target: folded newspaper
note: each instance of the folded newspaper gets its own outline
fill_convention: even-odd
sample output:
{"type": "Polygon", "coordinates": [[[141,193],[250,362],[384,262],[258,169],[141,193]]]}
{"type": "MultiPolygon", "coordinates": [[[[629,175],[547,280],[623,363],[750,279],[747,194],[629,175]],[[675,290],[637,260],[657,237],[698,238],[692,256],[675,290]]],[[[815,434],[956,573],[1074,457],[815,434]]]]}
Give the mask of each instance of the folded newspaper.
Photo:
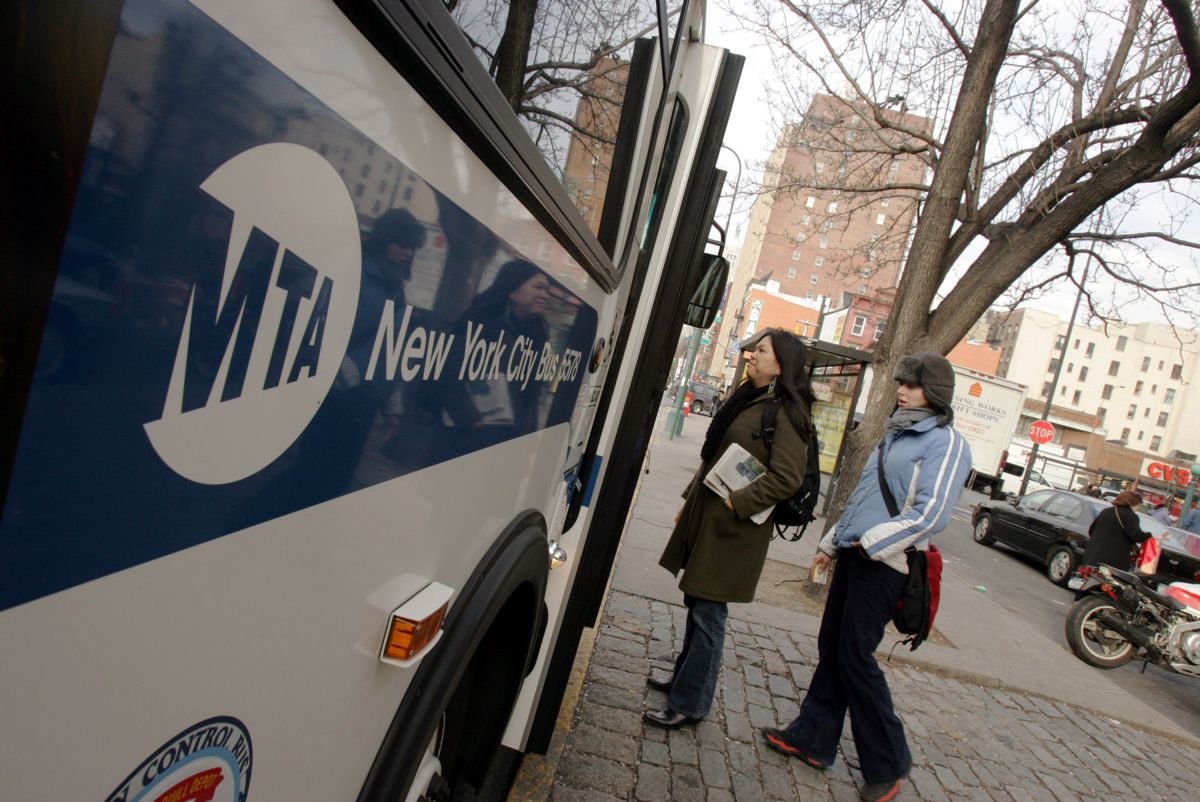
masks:
{"type": "MultiPolygon", "coordinates": [[[[766,473],[766,467],[756,458],[738,444],[732,442],[704,478],[705,485],[723,499],[728,498],[731,492],[744,488],[766,473]]],[[[773,505],[749,517],[753,522],[761,524],[769,518],[773,510],[773,505]]]]}

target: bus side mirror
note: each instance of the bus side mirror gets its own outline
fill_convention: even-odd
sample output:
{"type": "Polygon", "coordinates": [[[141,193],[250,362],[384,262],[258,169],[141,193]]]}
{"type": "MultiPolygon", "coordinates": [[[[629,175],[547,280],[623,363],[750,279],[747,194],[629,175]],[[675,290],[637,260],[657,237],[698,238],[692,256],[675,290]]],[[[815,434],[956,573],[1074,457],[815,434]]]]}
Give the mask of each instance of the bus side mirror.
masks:
{"type": "Polygon", "coordinates": [[[702,329],[706,329],[711,326],[717,314],[728,276],[729,264],[724,257],[711,254],[703,254],[704,266],[703,275],[689,302],[685,317],[685,323],[690,326],[702,329]]]}

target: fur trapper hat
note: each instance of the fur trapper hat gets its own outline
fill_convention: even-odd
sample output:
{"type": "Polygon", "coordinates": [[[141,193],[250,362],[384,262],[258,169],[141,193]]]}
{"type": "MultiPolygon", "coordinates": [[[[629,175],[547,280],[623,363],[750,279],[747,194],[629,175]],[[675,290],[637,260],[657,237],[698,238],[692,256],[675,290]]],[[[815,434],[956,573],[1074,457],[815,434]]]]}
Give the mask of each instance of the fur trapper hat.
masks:
{"type": "Polygon", "coordinates": [[[922,387],[930,408],[939,413],[939,425],[948,425],[953,419],[953,401],[955,374],[951,363],[942,355],[932,352],[921,352],[901,357],[897,362],[893,371],[893,378],[898,382],[922,387]]]}

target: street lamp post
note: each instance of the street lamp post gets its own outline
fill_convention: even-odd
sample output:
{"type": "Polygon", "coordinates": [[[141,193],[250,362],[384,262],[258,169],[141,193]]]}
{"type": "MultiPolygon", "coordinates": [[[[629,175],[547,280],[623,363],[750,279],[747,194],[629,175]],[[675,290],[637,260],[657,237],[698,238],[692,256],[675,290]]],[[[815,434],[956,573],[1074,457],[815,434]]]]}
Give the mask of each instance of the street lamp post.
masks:
{"type": "MultiPolygon", "coordinates": [[[[682,429],[683,416],[682,409],[686,393],[686,389],[691,380],[697,354],[704,331],[698,328],[693,328],[689,338],[685,357],[684,374],[678,389],[673,407],[668,417],[666,431],[668,438],[672,440],[679,435],[682,429]]],[[[728,232],[734,204],[739,193],[742,168],[741,159],[733,149],[726,145],[722,144],[721,148],[729,151],[734,156],[738,168],[735,177],[733,195],[730,204],[725,231],[728,232]]]]}
{"type": "MultiPolygon", "coordinates": [[[[1059,356],[1058,361],[1047,397],[1042,416],[1042,420],[1048,420],[1051,412],[1053,399],[1056,392],[1076,318],[1081,301],[1090,263],[1089,253],[1089,263],[1085,266],[1079,282],[1077,295],[1059,356]]],[[[1033,442],[1017,496],[1025,496],[1031,473],[1039,448],[1039,443],[1033,442]]]]}

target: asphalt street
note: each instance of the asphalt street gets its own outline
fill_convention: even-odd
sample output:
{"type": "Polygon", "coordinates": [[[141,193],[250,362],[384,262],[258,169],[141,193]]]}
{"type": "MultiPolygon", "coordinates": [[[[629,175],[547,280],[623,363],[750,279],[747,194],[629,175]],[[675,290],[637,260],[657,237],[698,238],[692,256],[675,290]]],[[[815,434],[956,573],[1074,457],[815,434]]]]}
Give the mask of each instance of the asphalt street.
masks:
{"type": "MultiPolygon", "coordinates": [[[[979,546],[970,538],[970,496],[961,500],[955,523],[938,540],[948,559],[936,637],[915,652],[897,651],[884,666],[916,760],[899,800],[987,799],[996,800],[1168,799],[1195,798],[1200,787],[1200,753],[1194,703],[1200,685],[1160,683],[1133,670],[1103,671],[1082,664],[1067,649],[1061,626],[1069,594],[1051,585],[1037,567],[1006,551],[979,546]]],[[[662,706],[662,695],[644,686],[647,673],[665,674],[682,639],[684,612],[675,580],[656,565],[685,485],[695,467],[708,417],[688,418],[678,439],[667,439],[661,414],[643,477],[627,526],[604,613],[592,639],[581,645],[575,686],[569,691],[548,756],[527,758],[509,800],[727,800],[856,799],[861,776],[847,726],[839,762],[821,773],[764,747],[759,728],[784,724],[794,716],[815,665],[820,602],[803,581],[822,520],[798,543],[773,542],[768,565],[772,580],[753,604],[731,605],[722,676],[713,712],[698,726],[668,733],[642,724],[641,710],[662,706]]]]}

